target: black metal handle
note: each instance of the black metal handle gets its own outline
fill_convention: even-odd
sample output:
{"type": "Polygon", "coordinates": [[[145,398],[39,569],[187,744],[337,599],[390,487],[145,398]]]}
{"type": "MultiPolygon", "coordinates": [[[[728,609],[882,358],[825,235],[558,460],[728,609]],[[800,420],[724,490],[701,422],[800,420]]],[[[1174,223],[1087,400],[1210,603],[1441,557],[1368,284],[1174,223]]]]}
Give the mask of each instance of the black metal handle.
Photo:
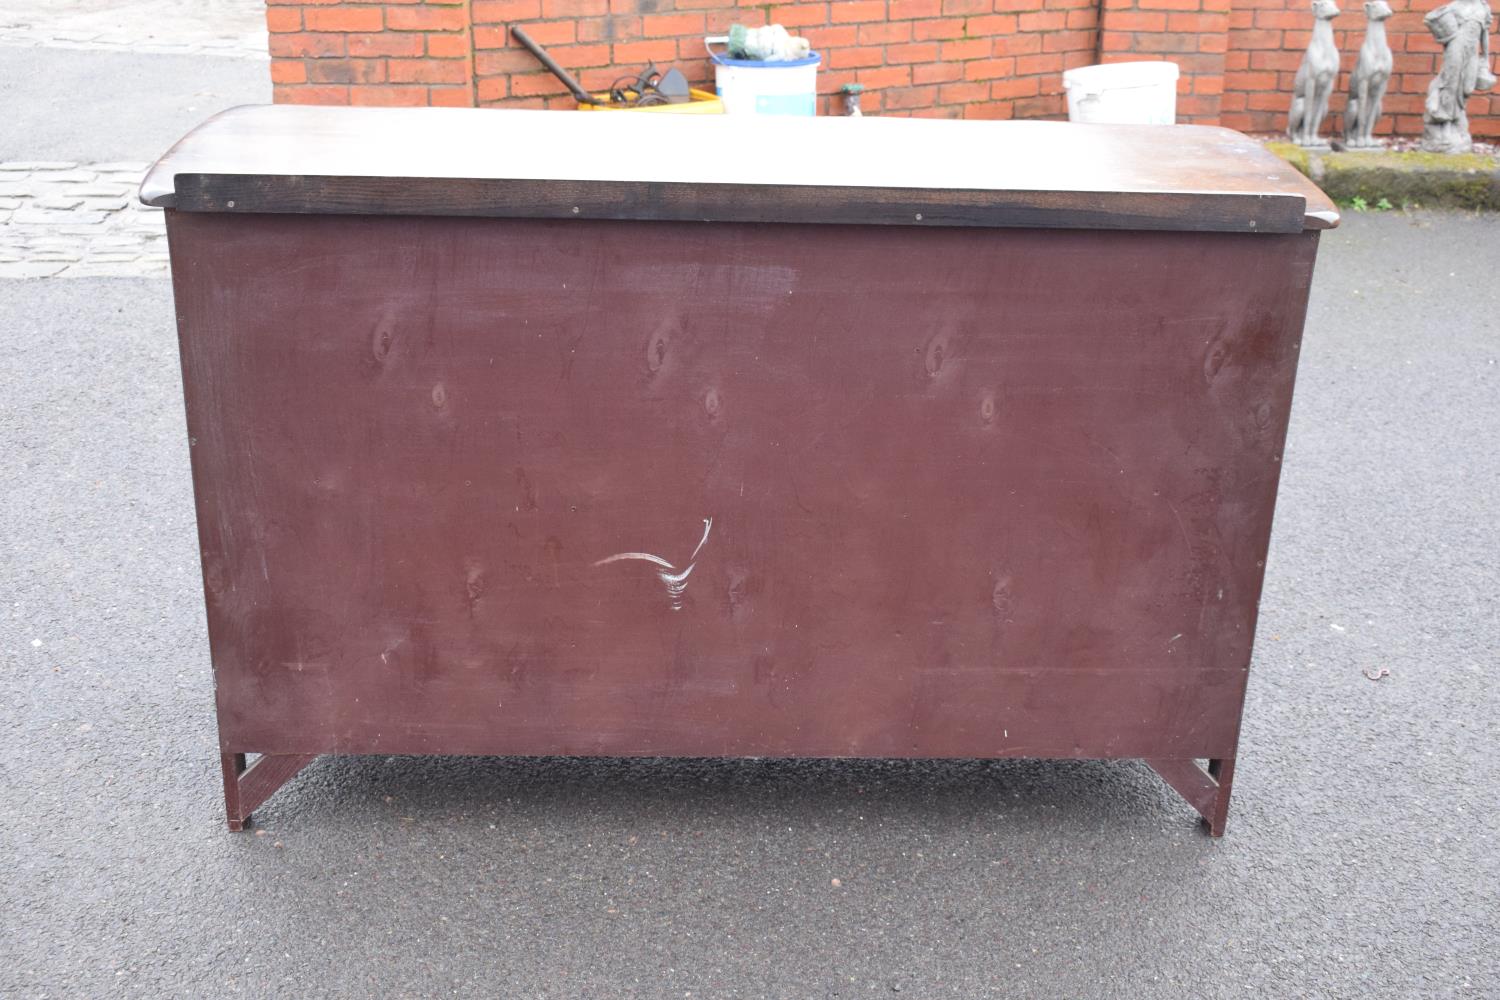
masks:
{"type": "Polygon", "coordinates": [[[580,103],[594,104],[605,103],[599,101],[586,91],[576,79],[562,67],[537,43],[518,26],[511,26],[511,33],[519,43],[527,49],[555,76],[560,80],[580,103]]]}

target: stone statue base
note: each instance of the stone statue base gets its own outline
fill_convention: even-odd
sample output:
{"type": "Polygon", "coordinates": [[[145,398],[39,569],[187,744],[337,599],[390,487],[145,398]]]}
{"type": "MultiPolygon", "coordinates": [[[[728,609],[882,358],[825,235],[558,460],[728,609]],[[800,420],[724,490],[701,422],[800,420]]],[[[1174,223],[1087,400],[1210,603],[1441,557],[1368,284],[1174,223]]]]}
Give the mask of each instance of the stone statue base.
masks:
{"type": "Polygon", "coordinates": [[[1421,151],[1440,153],[1471,153],[1473,149],[1473,140],[1468,130],[1457,123],[1458,122],[1425,122],[1423,138],[1420,145],[1421,151]]]}

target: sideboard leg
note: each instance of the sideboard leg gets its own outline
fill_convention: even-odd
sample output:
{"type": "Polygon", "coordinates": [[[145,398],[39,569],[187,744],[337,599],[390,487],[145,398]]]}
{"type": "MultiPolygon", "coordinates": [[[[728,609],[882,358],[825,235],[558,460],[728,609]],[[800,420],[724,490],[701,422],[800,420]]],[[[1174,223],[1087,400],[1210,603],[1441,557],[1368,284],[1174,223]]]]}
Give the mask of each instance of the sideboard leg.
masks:
{"type": "Polygon", "coordinates": [[[1213,815],[1205,817],[1210,829],[1211,836],[1222,837],[1226,826],[1235,763],[1233,758],[1218,758],[1209,760],[1208,767],[1209,776],[1215,781],[1217,787],[1213,815]]]}
{"type": "Polygon", "coordinates": [[[243,831],[245,821],[248,817],[241,811],[239,777],[246,770],[246,756],[242,754],[221,753],[221,760],[228,827],[231,832],[243,831]]]}
{"type": "Polygon", "coordinates": [[[247,767],[245,753],[221,753],[228,830],[236,832],[242,831],[250,820],[253,811],[318,755],[311,754],[264,754],[247,767]]]}
{"type": "Polygon", "coordinates": [[[1234,767],[1234,758],[1209,759],[1206,773],[1194,760],[1154,758],[1145,761],[1154,771],[1201,815],[1212,837],[1222,837],[1225,831],[1234,767]]]}

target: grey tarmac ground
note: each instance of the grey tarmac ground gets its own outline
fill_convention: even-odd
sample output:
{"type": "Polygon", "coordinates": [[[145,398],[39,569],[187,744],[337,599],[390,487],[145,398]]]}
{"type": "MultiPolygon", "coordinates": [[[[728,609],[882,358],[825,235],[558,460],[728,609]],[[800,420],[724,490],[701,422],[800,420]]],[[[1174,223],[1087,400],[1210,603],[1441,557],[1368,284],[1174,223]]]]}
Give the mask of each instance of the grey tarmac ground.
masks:
{"type": "MultiPolygon", "coordinates": [[[[162,276],[166,274],[164,230],[160,211],[141,207],[132,196],[144,166],[209,114],[229,105],[270,101],[268,61],[187,51],[192,35],[154,36],[185,51],[145,54],[114,50],[51,46],[7,37],[7,17],[17,23],[22,0],[0,0],[0,211],[0,280],[24,277],[162,276]]],[[[136,0],[132,6],[154,10],[180,6],[180,0],[136,0]]],[[[98,17],[101,0],[86,0],[79,16],[98,17]]],[[[27,26],[41,35],[46,23],[27,26]]]]}
{"type": "Polygon", "coordinates": [[[235,104],[271,101],[268,62],[193,54],[149,54],[7,45],[0,38],[0,106],[5,110],[0,132],[0,161],[121,161],[154,159],[179,137],[214,112],[235,104]]]}
{"type": "MultiPolygon", "coordinates": [[[[1500,219],[1452,214],[1356,214],[1324,239],[1302,359],[1227,837],[1219,842],[1138,762],[834,762],[323,758],[260,810],[254,833],[225,833],[169,284],[162,278],[0,279],[0,914],[0,997],[480,997],[1359,998],[1500,998],[1500,853],[1496,833],[1500,754],[1500,219]]],[[[99,161],[152,156],[173,119],[95,153],[80,144],[56,155],[99,161]]]]}

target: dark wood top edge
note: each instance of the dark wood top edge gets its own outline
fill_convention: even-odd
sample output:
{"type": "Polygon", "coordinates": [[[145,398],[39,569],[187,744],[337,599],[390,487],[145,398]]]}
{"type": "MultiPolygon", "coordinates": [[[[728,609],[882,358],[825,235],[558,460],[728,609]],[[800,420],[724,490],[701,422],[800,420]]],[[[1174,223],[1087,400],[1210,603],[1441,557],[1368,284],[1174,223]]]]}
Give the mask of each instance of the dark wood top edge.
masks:
{"type": "Polygon", "coordinates": [[[1327,209],[1315,209],[1310,205],[1305,214],[1305,229],[1312,231],[1330,230],[1338,227],[1342,217],[1329,199],[1327,209]]]}
{"type": "MultiPolygon", "coordinates": [[[[1109,214],[1132,218],[1142,200],[1198,213],[1210,200],[1299,197],[1304,201],[1302,229],[1333,228],[1339,221],[1336,207],[1312,182],[1251,138],[1219,126],[1111,126],[1049,121],[969,122],[903,118],[729,119],[715,116],[629,116],[495,109],[379,108],[274,105],[237,107],[217,114],[178,141],[151,169],[141,187],[141,200],[156,207],[178,206],[177,178],[189,175],[276,178],[339,178],[345,194],[378,188],[382,179],[437,191],[436,185],[597,184],[633,192],[658,184],[749,193],[762,205],[775,205],[776,191],[799,187],[827,192],[849,205],[864,192],[909,192],[966,204],[966,194],[1014,205],[1019,199],[1091,208],[1119,200],[1109,214]],[[652,150],[649,157],[621,155],[621,150],[652,150]],[[733,157],[714,152],[734,148],[733,157]]],[[[1223,229],[1223,220],[1205,226],[1189,213],[1168,229],[1223,229]]],[[[379,199],[363,206],[346,205],[336,211],[377,213],[388,209],[379,199]]]]}
{"type": "Polygon", "coordinates": [[[1153,192],[943,190],[890,188],[601,181],[511,180],[488,178],[413,178],[184,173],[176,175],[170,207],[186,212],[487,217],[663,221],[754,222],[1012,228],[1065,228],[1294,234],[1306,228],[1306,200],[1298,195],[1153,192]]]}

